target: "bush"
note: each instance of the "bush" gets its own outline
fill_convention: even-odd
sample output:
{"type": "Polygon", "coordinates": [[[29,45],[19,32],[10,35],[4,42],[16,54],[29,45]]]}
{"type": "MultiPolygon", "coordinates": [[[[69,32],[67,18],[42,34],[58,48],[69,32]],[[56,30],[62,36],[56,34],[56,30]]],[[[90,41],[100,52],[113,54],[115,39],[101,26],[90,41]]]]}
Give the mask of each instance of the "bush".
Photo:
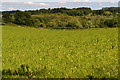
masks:
{"type": "Polygon", "coordinates": [[[91,21],[86,21],[88,22],[83,23],[83,27],[86,28],[95,28],[95,27],[91,21]]]}
{"type": "Polygon", "coordinates": [[[109,11],[105,11],[103,14],[103,15],[108,16],[112,15],[113,14],[109,11]]]}
{"type": "Polygon", "coordinates": [[[100,28],[106,28],[109,27],[104,24],[105,20],[106,19],[100,19],[98,23],[97,23],[100,28]]]}
{"type": "Polygon", "coordinates": [[[83,29],[83,25],[81,24],[79,24],[77,28],[79,29],[83,29]]]}
{"type": "Polygon", "coordinates": [[[27,26],[39,27],[41,25],[39,20],[35,18],[30,18],[28,19],[26,18],[25,22],[27,26]]]}
{"type": "Polygon", "coordinates": [[[38,27],[40,23],[40,21],[36,18],[31,17],[31,14],[27,12],[17,11],[16,12],[14,16],[15,18],[14,23],[21,25],[25,25],[29,26],[38,27]]]}
{"type": "Polygon", "coordinates": [[[118,23],[118,20],[116,19],[107,19],[104,23],[106,26],[111,27],[117,27],[118,23]]]}
{"type": "Polygon", "coordinates": [[[73,29],[78,28],[80,26],[76,23],[78,22],[73,21],[69,21],[66,26],[67,27],[73,29]]]}
{"type": "Polygon", "coordinates": [[[47,27],[57,27],[57,24],[54,22],[48,22],[47,27]]]}
{"type": "Polygon", "coordinates": [[[2,20],[3,18],[3,22],[7,23],[11,23],[14,22],[14,16],[12,14],[8,13],[3,13],[2,20]]]}
{"type": "Polygon", "coordinates": [[[68,22],[59,21],[58,19],[57,23],[59,28],[61,28],[66,27],[67,23],[68,22]]]}
{"type": "Polygon", "coordinates": [[[40,23],[38,27],[44,27],[45,29],[46,25],[47,24],[42,23],[40,23]]]}

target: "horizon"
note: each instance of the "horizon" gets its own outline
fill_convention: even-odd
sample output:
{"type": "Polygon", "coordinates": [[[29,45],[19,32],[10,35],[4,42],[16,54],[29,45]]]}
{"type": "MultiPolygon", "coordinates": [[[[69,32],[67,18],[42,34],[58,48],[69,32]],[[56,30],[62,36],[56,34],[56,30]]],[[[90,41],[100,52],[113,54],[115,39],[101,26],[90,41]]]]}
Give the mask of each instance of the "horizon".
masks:
{"type": "MultiPolygon", "coordinates": [[[[27,11],[32,10],[30,11],[34,10],[32,11],[37,10],[41,10],[39,9],[30,9],[28,10],[18,10],[21,11],[27,11]]],[[[65,8],[70,9],[74,9],[74,7],[72,8],[62,7],[58,7],[59,8],[65,8]]],[[[75,7],[78,8],[90,8],[92,10],[94,10],[89,7],[75,7]]],[[[100,10],[104,8],[112,8],[110,7],[104,7],[100,9],[96,9],[96,10],[100,10]]],[[[49,8],[40,8],[43,9],[49,9],[49,8]]],[[[9,10],[12,11],[18,11],[16,10],[9,10]]],[[[0,12],[4,12],[5,11],[0,11],[0,12]]],[[[55,8],[51,8],[50,9],[54,9],[55,8]]],[[[56,7],[56,8],[57,8],[57,7],[56,7]]]]}
{"type": "Polygon", "coordinates": [[[91,8],[93,10],[97,10],[107,7],[118,7],[118,2],[117,1],[115,2],[104,2],[106,1],[102,2],[103,1],[100,2],[96,1],[92,2],[88,2],[91,0],[88,1],[84,2],[86,1],[80,2],[47,2],[48,1],[40,2],[41,1],[38,2],[34,1],[36,2],[27,1],[29,2],[24,1],[26,2],[19,2],[21,1],[17,2],[19,1],[15,2],[2,2],[1,6],[0,4],[0,8],[1,10],[0,11],[6,11],[21,10],[23,11],[28,10],[34,10],[41,9],[45,8],[43,9],[53,8],[57,8],[64,7],[72,9],[70,8],[88,7],[91,8]],[[55,4],[53,5],[52,3],[53,3],[55,4]],[[89,4],[90,3],[92,4],[89,4]],[[96,4],[97,3],[99,4],[96,4]]]}

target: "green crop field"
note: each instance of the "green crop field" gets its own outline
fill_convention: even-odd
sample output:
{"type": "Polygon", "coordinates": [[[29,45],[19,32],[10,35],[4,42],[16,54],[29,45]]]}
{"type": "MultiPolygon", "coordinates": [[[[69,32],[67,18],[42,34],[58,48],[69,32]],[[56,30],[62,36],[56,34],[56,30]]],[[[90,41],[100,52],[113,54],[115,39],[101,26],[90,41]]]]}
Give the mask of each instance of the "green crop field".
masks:
{"type": "Polygon", "coordinates": [[[3,26],[2,29],[2,61],[3,77],[14,78],[24,77],[43,78],[85,78],[89,76],[92,76],[96,78],[100,78],[104,77],[109,78],[117,78],[118,74],[118,29],[116,28],[102,28],[90,29],[70,30],[53,30],[35,29],[19,27],[7,26],[3,26]]]}

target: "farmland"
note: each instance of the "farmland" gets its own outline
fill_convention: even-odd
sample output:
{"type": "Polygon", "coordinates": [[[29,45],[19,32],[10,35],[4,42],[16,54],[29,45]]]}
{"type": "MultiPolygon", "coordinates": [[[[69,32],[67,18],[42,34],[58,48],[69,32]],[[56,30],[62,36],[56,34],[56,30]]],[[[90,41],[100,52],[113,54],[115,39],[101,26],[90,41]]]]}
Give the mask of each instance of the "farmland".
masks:
{"type": "MultiPolygon", "coordinates": [[[[18,74],[19,70],[18,69],[21,65],[25,65],[29,66],[29,72],[33,74],[32,75],[31,77],[42,78],[85,78],[88,76],[93,76],[97,78],[103,78],[101,77],[112,78],[116,78],[118,74],[118,29],[116,28],[104,28],[88,29],[68,30],[48,30],[36,29],[24,28],[16,26],[3,26],[2,41],[2,69],[5,70],[10,70],[10,75],[3,74],[3,77],[7,77],[18,78],[22,76],[18,74]],[[12,71],[13,72],[16,71],[17,75],[12,75],[12,71]],[[36,72],[39,71],[38,75],[37,73],[33,73],[36,72]]],[[[23,76],[21,77],[29,77],[27,76],[21,75],[23,76]]]]}

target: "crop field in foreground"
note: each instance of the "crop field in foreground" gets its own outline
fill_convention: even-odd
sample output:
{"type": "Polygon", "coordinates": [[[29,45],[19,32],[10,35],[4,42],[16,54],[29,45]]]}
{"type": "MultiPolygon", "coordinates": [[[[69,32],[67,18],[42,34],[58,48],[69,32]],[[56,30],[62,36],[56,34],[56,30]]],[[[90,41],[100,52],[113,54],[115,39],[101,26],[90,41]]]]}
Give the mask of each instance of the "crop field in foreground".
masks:
{"type": "Polygon", "coordinates": [[[3,77],[21,78],[21,77],[52,78],[84,78],[88,76],[92,76],[96,78],[106,77],[107,78],[116,78],[118,75],[118,29],[116,28],[91,29],[75,30],[50,30],[34,29],[18,27],[8,26],[3,26],[2,41],[2,61],[3,77]]]}

